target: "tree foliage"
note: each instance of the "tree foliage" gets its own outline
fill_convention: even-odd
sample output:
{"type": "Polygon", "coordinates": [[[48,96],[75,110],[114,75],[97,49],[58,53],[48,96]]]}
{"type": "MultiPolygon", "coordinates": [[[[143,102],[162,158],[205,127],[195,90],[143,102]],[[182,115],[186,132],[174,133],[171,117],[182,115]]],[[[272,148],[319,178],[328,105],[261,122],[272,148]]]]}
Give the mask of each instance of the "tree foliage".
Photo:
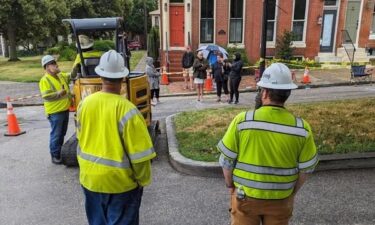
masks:
{"type": "Polygon", "coordinates": [[[60,20],[66,18],[83,18],[106,17],[123,17],[127,26],[127,30],[136,34],[142,34],[144,30],[144,19],[143,2],[146,6],[147,12],[154,10],[156,7],[156,0],[97,0],[93,1],[89,0],[0,0],[0,31],[6,40],[7,44],[10,48],[9,55],[10,60],[17,60],[17,46],[24,46],[24,49],[42,47],[48,47],[55,43],[58,35],[65,35],[69,32],[60,20]]]}
{"type": "Polygon", "coordinates": [[[295,34],[291,31],[289,31],[285,30],[282,35],[278,36],[277,40],[276,41],[276,46],[275,51],[276,49],[276,58],[286,60],[290,60],[293,55],[294,47],[292,47],[293,43],[293,42],[295,39],[295,34]]]}
{"type": "MultiPolygon", "coordinates": [[[[157,7],[157,1],[153,0],[131,0],[133,1],[133,5],[132,10],[131,10],[129,15],[124,16],[125,24],[127,30],[134,34],[144,34],[145,29],[144,28],[144,19],[145,13],[144,15],[144,10],[146,7],[147,14],[151,11],[155,10],[157,7]]],[[[150,19],[148,19],[148,31],[151,26],[150,19]]]]}

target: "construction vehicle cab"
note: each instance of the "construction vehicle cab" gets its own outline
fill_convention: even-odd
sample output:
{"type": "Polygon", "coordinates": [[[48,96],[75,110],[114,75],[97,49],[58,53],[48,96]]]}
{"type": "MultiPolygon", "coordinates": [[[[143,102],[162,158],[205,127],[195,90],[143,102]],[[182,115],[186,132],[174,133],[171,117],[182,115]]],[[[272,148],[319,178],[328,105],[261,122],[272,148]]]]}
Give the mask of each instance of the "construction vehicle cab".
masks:
{"type": "MultiPolygon", "coordinates": [[[[71,72],[76,73],[73,88],[73,97],[75,108],[87,96],[101,90],[102,86],[100,77],[95,72],[95,68],[99,63],[101,53],[92,55],[86,54],[85,49],[83,49],[79,40],[79,35],[85,35],[95,40],[107,40],[107,43],[114,44],[114,49],[123,56],[125,65],[130,70],[130,52],[127,45],[127,37],[125,32],[123,19],[118,17],[112,18],[100,18],[78,19],[64,19],[62,23],[67,23],[70,27],[76,42],[78,60],[80,64],[71,72]]],[[[150,91],[147,76],[142,72],[130,72],[129,76],[124,79],[122,87],[121,94],[134,104],[143,115],[149,128],[150,134],[154,142],[159,123],[151,120],[150,91]]],[[[63,164],[67,166],[77,166],[76,152],[77,142],[75,134],[62,146],[61,155],[63,164]]]]}

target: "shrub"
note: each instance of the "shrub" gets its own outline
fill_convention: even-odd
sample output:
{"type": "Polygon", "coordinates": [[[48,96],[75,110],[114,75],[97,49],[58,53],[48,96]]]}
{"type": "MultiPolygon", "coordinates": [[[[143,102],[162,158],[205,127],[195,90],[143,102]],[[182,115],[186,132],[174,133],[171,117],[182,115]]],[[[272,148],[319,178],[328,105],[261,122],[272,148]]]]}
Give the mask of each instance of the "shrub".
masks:
{"type": "Polygon", "coordinates": [[[229,47],[231,48],[226,48],[226,52],[227,51],[229,55],[228,56],[229,59],[232,60],[232,58],[234,54],[234,53],[239,52],[241,54],[241,58],[244,63],[244,67],[245,66],[249,65],[249,62],[246,51],[245,49],[241,48],[229,47]]]}
{"type": "Polygon", "coordinates": [[[61,51],[60,52],[59,61],[71,61],[75,60],[76,54],[77,56],[76,50],[74,50],[70,48],[65,48],[61,51]]]}
{"type": "Polygon", "coordinates": [[[148,40],[147,48],[148,46],[148,50],[147,52],[149,57],[151,57],[156,61],[154,62],[158,61],[159,57],[160,40],[159,37],[159,29],[155,27],[152,27],[148,35],[147,42],[148,40]]]}
{"type": "Polygon", "coordinates": [[[46,52],[48,53],[46,54],[54,55],[58,55],[60,52],[60,48],[57,46],[49,48],[48,48],[46,52]]]}
{"type": "Polygon", "coordinates": [[[105,52],[111,50],[111,49],[115,49],[115,43],[113,41],[109,40],[97,40],[99,41],[95,41],[94,44],[93,49],[96,50],[105,52]]]}
{"type": "Polygon", "coordinates": [[[295,34],[291,31],[284,30],[283,34],[277,37],[275,50],[276,52],[276,58],[277,58],[285,60],[289,60],[292,58],[294,49],[296,48],[292,47],[293,41],[295,38],[295,34]]]}

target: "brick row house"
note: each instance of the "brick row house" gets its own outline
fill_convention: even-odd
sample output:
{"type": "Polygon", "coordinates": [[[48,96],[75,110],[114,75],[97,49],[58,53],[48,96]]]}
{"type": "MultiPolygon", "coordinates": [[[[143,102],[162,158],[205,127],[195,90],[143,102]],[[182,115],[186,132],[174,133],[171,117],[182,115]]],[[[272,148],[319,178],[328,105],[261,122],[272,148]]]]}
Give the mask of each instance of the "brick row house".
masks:
{"type": "MultiPolygon", "coordinates": [[[[375,19],[374,0],[268,0],[267,56],[272,57],[275,53],[276,38],[286,30],[295,32],[296,40],[292,43],[296,48],[294,54],[304,58],[314,59],[321,62],[338,62],[349,61],[346,53],[342,46],[343,29],[347,31],[356,49],[355,61],[366,62],[375,54],[375,27],[375,19]]],[[[165,65],[168,57],[170,64],[170,71],[181,71],[181,58],[185,46],[190,44],[194,50],[202,45],[211,44],[217,44],[224,47],[244,48],[250,61],[254,63],[259,60],[260,54],[263,0],[159,0],[161,43],[161,64],[165,65]]]]}

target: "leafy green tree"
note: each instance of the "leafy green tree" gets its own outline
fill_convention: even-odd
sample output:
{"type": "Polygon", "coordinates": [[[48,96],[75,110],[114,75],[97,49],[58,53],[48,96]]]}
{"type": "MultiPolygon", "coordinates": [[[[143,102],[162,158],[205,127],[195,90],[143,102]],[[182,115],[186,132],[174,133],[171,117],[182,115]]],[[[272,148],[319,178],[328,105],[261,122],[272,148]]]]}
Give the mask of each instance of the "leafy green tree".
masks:
{"type": "Polygon", "coordinates": [[[151,21],[148,14],[151,11],[155,10],[157,7],[157,2],[154,0],[133,0],[133,5],[132,10],[131,10],[129,15],[126,15],[124,19],[126,27],[131,33],[136,34],[144,34],[145,29],[144,24],[144,20],[145,16],[144,9],[146,9],[148,18],[147,21],[148,31],[151,26],[151,21]]]}
{"type": "Polygon", "coordinates": [[[66,16],[69,12],[65,4],[65,1],[51,0],[46,0],[42,1],[38,0],[0,0],[0,23],[5,25],[0,27],[0,30],[8,41],[9,49],[9,61],[15,61],[19,60],[17,57],[17,46],[19,45],[30,46],[30,44],[34,47],[40,42],[53,34],[58,32],[59,28],[56,27],[57,21],[66,16]]]}
{"type": "Polygon", "coordinates": [[[276,53],[276,58],[282,59],[285,60],[290,60],[293,55],[294,47],[292,47],[293,43],[293,42],[295,39],[295,34],[291,31],[284,30],[283,34],[279,36],[278,37],[276,41],[276,45],[275,49],[276,53]]]}

